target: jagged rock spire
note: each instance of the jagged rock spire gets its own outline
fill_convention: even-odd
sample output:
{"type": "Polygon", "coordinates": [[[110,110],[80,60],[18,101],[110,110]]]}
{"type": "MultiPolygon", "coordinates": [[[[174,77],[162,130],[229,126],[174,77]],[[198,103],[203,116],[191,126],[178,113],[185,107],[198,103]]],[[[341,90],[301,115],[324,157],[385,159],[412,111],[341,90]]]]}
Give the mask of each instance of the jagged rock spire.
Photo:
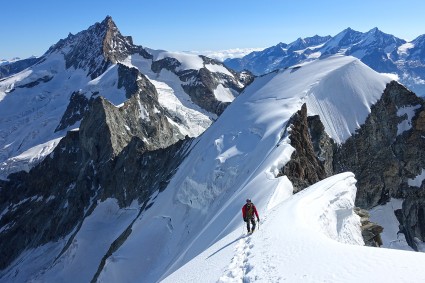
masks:
{"type": "Polygon", "coordinates": [[[67,68],[73,67],[83,69],[88,71],[88,75],[94,78],[101,74],[111,65],[125,59],[129,54],[138,53],[145,57],[149,55],[141,46],[134,46],[131,37],[122,35],[111,16],[107,16],[102,22],[94,24],[87,29],[76,34],[69,34],[67,38],[61,40],[49,49],[46,54],[53,53],[60,53],[64,55],[67,68]]]}

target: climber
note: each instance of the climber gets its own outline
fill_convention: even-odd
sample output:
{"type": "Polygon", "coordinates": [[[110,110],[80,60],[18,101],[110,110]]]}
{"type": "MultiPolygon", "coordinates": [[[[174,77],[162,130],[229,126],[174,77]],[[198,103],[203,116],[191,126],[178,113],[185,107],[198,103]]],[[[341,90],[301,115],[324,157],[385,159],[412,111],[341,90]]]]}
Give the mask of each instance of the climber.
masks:
{"type": "Polygon", "coordinates": [[[255,206],[251,201],[252,200],[248,199],[247,198],[246,203],[242,208],[242,215],[244,220],[247,224],[247,229],[248,233],[254,232],[256,225],[255,218],[254,216],[258,217],[257,218],[257,222],[259,222],[259,218],[258,213],[255,206]],[[252,224],[252,230],[251,232],[250,221],[252,224]]]}

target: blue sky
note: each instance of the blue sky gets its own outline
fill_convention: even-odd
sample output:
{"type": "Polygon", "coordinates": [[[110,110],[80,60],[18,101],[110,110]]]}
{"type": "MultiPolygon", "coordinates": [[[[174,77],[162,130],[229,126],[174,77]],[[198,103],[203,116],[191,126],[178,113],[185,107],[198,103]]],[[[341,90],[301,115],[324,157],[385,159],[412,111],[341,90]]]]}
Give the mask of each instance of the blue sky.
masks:
{"type": "Polygon", "coordinates": [[[376,27],[385,32],[407,40],[411,40],[425,33],[425,22],[422,15],[425,10],[425,0],[390,1],[378,0],[354,0],[348,1],[324,0],[318,1],[294,0],[290,1],[266,0],[257,1],[243,0],[213,0],[209,1],[197,0],[149,0],[122,0],[118,1],[78,0],[69,1],[53,0],[21,0],[7,1],[0,1],[0,59],[10,59],[16,56],[23,58],[33,55],[42,55],[50,46],[70,33],[77,33],[102,20],[108,15],[112,17],[123,35],[132,35],[134,43],[152,48],[173,51],[194,50],[198,51],[237,48],[247,48],[268,47],[281,42],[289,43],[300,37],[319,35],[335,35],[347,27],[364,32],[376,27]]]}

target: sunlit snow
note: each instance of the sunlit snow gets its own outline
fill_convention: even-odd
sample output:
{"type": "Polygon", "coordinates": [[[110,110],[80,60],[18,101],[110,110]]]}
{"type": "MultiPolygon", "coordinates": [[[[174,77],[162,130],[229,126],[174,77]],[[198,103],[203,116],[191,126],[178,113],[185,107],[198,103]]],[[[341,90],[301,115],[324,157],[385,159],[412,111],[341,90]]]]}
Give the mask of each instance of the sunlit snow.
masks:
{"type": "MultiPolygon", "coordinates": [[[[352,57],[333,56],[294,68],[271,73],[256,79],[195,142],[189,153],[164,191],[152,197],[149,208],[136,218],[136,205],[120,210],[111,199],[101,203],[84,222],[71,247],[54,262],[53,257],[61,243],[52,244],[29,251],[4,272],[6,280],[50,282],[90,282],[99,267],[99,258],[110,246],[115,238],[132,221],[131,233],[123,244],[107,258],[97,278],[98,282],[356,282],[421,282],[425,280],[423,270],[424,254],[398,250],[364,247],[360,229],[360,219],[353,211],[356,188],[355,176],[348,172],[330,177],[294,195],[292,185],[286,176],[277,177],[278,170],[289,161],[294,150],[290,144],[286,129],[288,120],[306,102],[309,114],[318,114],[325,123],[326,131],[339,142],[344,141],[366,118],[372,105],[381,95],[389,78],[376,73],[352,57]],[[251,236],[247,236],[240,210],[246,198],[251,198],[259,210],[260,220],[257,231],[251,236]],[[30,263],[37,260],[44,250],[47,257],[33,270],[27,264],[21,272],[19,261],[30,263]],[[30,273],[37,269],[43,272],[30,273]]],[[[166,89],[174,81],[158,80],[148,73],[150,80],[166,89]]],[[[143,68],[145,62],[139,58],[131,58],[131,64],[143,68]]],[[[159,78],[168,75],[161,72],[159,78]]]]}

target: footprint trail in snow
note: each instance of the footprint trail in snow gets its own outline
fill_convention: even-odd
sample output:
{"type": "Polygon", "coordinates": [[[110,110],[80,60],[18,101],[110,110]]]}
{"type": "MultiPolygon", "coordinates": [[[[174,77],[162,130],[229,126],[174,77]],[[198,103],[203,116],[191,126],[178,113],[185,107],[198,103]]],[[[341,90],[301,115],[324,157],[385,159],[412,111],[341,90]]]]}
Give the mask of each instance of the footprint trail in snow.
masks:
{"type": "Polygon", "coordinates": [[[251,235],[242,235],[235,247],[235,254],[231,261],[230,265],[226,269],[223,276],[221,276],[218,282],[250,282],[247,276],[254,267],[249,263],[249,259],[252,258],[252,254],[251,249],[255,246],[251,241],[251,235]]]}

